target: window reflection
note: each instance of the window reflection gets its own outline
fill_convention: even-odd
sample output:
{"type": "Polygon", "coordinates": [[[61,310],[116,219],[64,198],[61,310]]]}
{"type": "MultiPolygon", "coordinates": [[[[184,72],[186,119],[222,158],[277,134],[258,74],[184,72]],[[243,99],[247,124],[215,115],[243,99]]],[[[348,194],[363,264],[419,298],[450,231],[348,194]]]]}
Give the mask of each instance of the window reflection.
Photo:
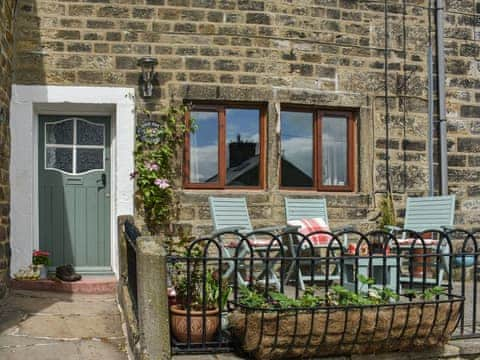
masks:
{"type": "Polygon", "coordinates": [[[197,127],[190,137],[190,183],[216,183],[218,180],[218,117],[217,112],[201,112],[197,111],[191,113],[191,117],[195,120],[197,127]]]}
{"type": "Polygon", "coordinates": [[[260,148],[259,143],[259,125],[260,111],[257,109],[226,109],[226,185],[239,186],[259,186],[259,181],[260,148]]]}
{"type": "Polygon", "coordinates": [[[295,112],[283,111],[281,114],[281,145],[282,149],[281,164],[281,185],[293,187],[313,187],[313,114],[306,112],[295,112]]]}
{"type": "Polygon", "coordinates": [[[46,144],[58,144],[73,145],[73,130],[74,124],[73,120],[65,120],[60,122],[48,123],[46,125],[46,144]]]}
{"type": "Polygon", "coordinates": [[[73,149],[69,148],[48,147],[46,150],[46,154],[45,169],[55,169],[69,173],[73,173],[73,149]]]}
{"type": "Polygon", "coordinates": [[[347,172],[347,119],[344,117],[325,116],[322,121],[322,160],[323,172],[322,181],[323,185],[332,185],[343,186],[348,185],[347,172]]]}

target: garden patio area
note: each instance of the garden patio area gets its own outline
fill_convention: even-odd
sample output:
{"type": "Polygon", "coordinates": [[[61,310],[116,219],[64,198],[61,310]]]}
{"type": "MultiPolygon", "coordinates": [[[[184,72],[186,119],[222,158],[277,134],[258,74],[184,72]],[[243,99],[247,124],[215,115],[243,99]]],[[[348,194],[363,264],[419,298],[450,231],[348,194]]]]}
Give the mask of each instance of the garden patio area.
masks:
{"type": "Polygon", "coordinates": [[[478,311],[480,304],[478,296],[478,250],[476,234],[457,229],[411,232],[415,240],[403,249],[398,238],[386,231],[363,233],[350,229],[335,233],[324,230],[314,231],[306,235],[291,228],[278,233],[261,230],[244,233],[228,229],[189,243],[184,254],[172,255],[165,252],[158,238],[132,237],[131,229],[125,235],[126,279],[136,278],[140,283],[127,282],[125,293],[132,295],[132,307],[138,315],[140,327],[145,314],[141,305],[152,298],[141,294],[151,290],[162,299],[156,299],[158,316],[169,316],[169,323],[162,322],[162,330],[170,332],[171,344],[163,342],[176,357],[188,359],[201,355],[220,359],[240,356],[259,359],[294,358],[298,356],[360,359],[395,352],[400,359],[468,357],[476,351],[480,331],[478,311]],[[146,268],[139,265],[146,249],[149,273],[159,269],[165,282],[159,289],[158,281],[149,285],[138,272],[145,273],[146,268]],[[327,242],[315,248],[315,235],[329,238],[327,242]],[[428,240],[434,237],[439,240],[434,245],[428,240]],[[349,246],[342,245],[347,237],[349,246]],[[259,245],[254,247],[251,238],[259,245]]]}

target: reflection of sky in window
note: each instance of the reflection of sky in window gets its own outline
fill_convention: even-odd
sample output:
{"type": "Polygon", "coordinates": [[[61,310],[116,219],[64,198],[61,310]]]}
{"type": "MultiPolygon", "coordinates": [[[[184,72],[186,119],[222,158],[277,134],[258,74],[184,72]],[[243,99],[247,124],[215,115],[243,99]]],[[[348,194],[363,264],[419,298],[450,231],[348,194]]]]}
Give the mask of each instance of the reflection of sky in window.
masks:
{"type": "Polygon", "coordinates": [[[239,137],[242,142],[252,142],[257,143],[255,151],[255,155],[259,155],[259,148],[258,144],[259,138],[259,119],[260,111],[256,109],[226,109],[226,142],[227,146],[226,157],[227,168],[230,161],[230,152],[228,147],[228,143],[237,142],[239,137]]]}
{"type": "Polygon", "coordinates": [[[345,117],[324,117],[322,123],[322,149],[323,157],[322,161],[323,169],[323,185],[347,185],[347,121],[345,117]]]}
{"type": "Polygon", "coordinates": [[[243,141],[258,142],[259,138],[259,121],[260,111],[256,109],[226,109],[226,132],[227,130],[226,138],[227,144],[231,142],[237,141],[237,136],[240,135],[243,141]]]}
{"type": "Polygon", "coordinates": [[[283,111],[281,114],[281,145],[283,158],[288,161],[308,175],[312,178],[313,154],[313,118],[312,113],[304,112],[295,112],[283,111]]]}
{"type": "Polygon", "coordinates": [[[218,117],[217,112],[192,112],[191,116],[195,121],[197,127],[193,134],[191,134],[190,141],[190,181],[194,183],[204,182],[218,173],[218,117]]]}

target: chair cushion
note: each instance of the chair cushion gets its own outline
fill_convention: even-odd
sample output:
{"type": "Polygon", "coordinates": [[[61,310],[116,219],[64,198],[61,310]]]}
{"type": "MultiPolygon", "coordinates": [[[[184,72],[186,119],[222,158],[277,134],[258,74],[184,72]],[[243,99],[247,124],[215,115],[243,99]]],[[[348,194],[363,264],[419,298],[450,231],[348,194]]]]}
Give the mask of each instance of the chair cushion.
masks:
{"type": "MultiPolygon", "coordinates": [[[[421,239],[409,238],[405,239],[397,239],[399,247],[400,246],[411,246],[414,242],[415,240],[415,246],[419,246],[421,247],[423,243],[422,243],[421,239]]],[[[425,246],[433,246],[438,244],[438,240],[432,239],[424,239],[424,242],[425,246]]]]}
{"type": "MultiPolygon", "coordinates": [[[[261,247],[268,247],[272,241],[271,239],[248,239],[248,242],[252,248],[261,247]]],[[[233,240],[225,244],[226,247],[231,248],[236,248],[238,245],[239,241],[233,240]]],[[[271,249],[279,247],[278,242],[274,242],[271,249]]]]}
{"type": "MultiPolygon", "coordinates": [[[[291,220],[286,223],[291,226],[299,227],[298,232],[306,236],[313,232],[320,231],[325,231],[330,232],[330,228],[325,222],[323,218],[311,218],[309,219],[305,218],[303,219],[295,220],[291,220]]],[[[314,246],[327,246],[332,238],[332,236],[325,234],[315,234],[308,237],[314,246]]],[[[304,242],[303,245],[304,247],[308,247],[308,243],[304,242]]],[[[299,242],[303,239],[299,238],[299,242]]]]}

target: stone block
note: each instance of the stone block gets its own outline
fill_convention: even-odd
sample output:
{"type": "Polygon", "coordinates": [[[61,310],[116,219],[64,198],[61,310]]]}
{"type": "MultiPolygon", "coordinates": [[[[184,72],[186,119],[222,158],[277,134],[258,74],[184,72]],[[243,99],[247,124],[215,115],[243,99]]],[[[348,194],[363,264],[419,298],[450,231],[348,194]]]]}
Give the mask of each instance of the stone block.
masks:
{"type": "Polygon", "coordinates": [[[238,62],[233,60],[219,59],[214,62],[214,69],[220,71],[238,71],[240,68],[238,62]]]}
{"type": "Polygon", "coordinates": [[[426,141],[424,140],[414,140],[404,139],[402,142],[402,148],[403,150],[412,151],[425,151],[426,149],[426,141]]]}
{"type": "Polygon", "coordinates": [[[208,59],[198,58],[186,58],[185,63],[186,69],[193,70],[209,70],[210,68],[210,62],[208,59]]]}
{"type": "Polygon", "coordinates": [[[262,13],[247,13],[246,18],[246,23],[249,24],[257,24],[270,25],[271,21],[270,17],[268,14],[262,13]]]}
{"type": "Polygon", "coordinates": [[[264,2],[265,1],[245,0],[238,0],[238,6],[239,10],[259,11],[263,11],[265,7],[264,2]]]}
{"type": "Polygon", "coordinates": [[[155,13],[155,9],[151,8],[133,8],[132,12],[132,16],[135,18],[144,19],[152,19],[155,13]]]}
{"type": "Polygon", "coordinates": [[[290,64],[290,72],[301,76],[312,76],[313,74],[313,65],[307,64],[298,64],[294,63],[296,64],[290,64]]]}
{"type": "Polygon", "coordinates": [[[80,40],[81,34],[80,36],[80,31],[76,30],[58,30],[56,33],[56,37],[57,39],[74,40],[80,40]]]}
{"type": "Polygon", "coordinates": [[[106,36],[106,40],[109,41],[121,41],[121,39],[122,37],[120,32],[107,32],[106,36]]]}
{"type": "Polygon", "coordinates": [[[127,7],[113,6],[103,6],[105,7],[100,7],[97,11],[97,15],[98,17],[119,18],[128,18],[129,16],[129,10],[127,7]]]}
{"type": "Polygon", "coordinates": [[[138,61],[136,58],[132,57],[121,56],[117,56],[115,59],[115,65],[117,69],[129,69],[133,70],[134,69],[138,69],[138,64],[137,66],[138,61]]]}
{"type": "MultiPolygon", "coordinates": [[[[205,12],[201,10],[186,10],[181,12],[181,17],[183,20],[194,21],[203,21],[205,17],[205,12]]],[[[219,13],[222,15],[224,14],[219,13]]]]}
{"type": "Polygon", "coordinates": [[[94,13],[94,7],[91,5],[83,5],[73,4],[69,6],[68,11],[69,16],[92,16],[94,13]]]}
{"type": "Polygon", "coordinates": [[[468,105],[462,105],[460,109],[460,113],[462,117],[471,118],[476,118],[480,117],[480,106],[468,105]]]}
{"type": "MultiPolygon", "coordinates": [[[[388,148],[391,149],[399,149],[399,140],[395,139],[389,139],[388,144],[388,148]]],[[[386,139],[377,139],[376,142],[376,148],[379,149],[385,149],[387,144],[386,139]]]]}
{"type": "Polygon", "coordinates": [[[189,76],[189,80],[193,82],[197,82],[212,83],[216,82],[216,78],[215,75],[208,73],[190,73],[189,76]]]}
{"type": "Polygon", "coordinates": [[[115,27],[115,26],[114,22],[106,20],[87,20],[87,26],[88,28],[97,29],[111,29],[115,27]]]}
{"type": "Polygon", "coordinates": [[[479,152],[480,150],[480,138],[476,137],[472,137],[464,138],[463,137],[457,139],[457,150],[460,152],[479,152]]]}
{"type": "Polygon", "coordinates": [[[174,27],[174,31],[177,33],[192,33],[196,32],[197,28],[195,24],[189,23],[176,23],[174,27]]]}

